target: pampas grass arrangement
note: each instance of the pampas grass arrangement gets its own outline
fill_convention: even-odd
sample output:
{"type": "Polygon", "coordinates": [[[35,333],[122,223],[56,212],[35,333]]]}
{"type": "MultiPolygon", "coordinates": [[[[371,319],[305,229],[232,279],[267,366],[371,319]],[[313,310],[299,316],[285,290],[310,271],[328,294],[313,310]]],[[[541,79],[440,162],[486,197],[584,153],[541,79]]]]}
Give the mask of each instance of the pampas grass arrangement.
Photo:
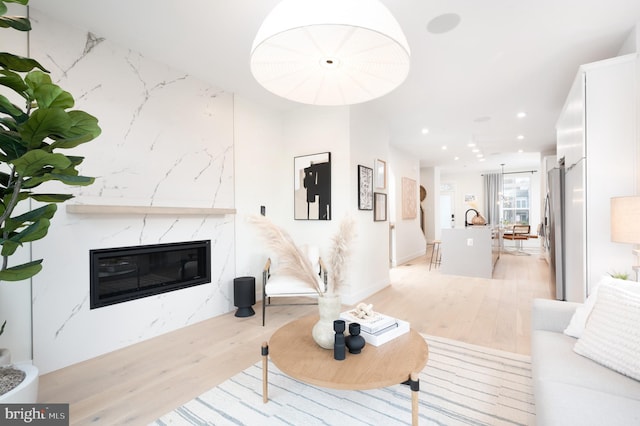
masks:
{"type": "Polygon", "coordinates": [[[337,233],[332,238],[332,247],[329,258],[329,263],[330,267],[328,285],[328,293],[338,293],[343,286],[347,267],[347,263],[350,253],[351,244],[356,235],[355,228],[355,223],[351,217],[347,216],[342,220],[337,233]]]}
{"type": "MultiPolygon", "coordinates": [[[[278,258],[278,273],[295,277],[316,290],[320,296],[324,295],[317,276],[307,256],[298,248],[289,234],[283,229],[276,225],[264,216],[254,215],[248,218],[249,222],[257,227],[265,242],[278,258]]],[[[347,263],[350,253],[350,246],[356,234],[353,218],[347,216],[341,223],[337,233],[332,238],[332,247],[329,259],[329,274],[327,294],[337,294],[344,284],[347,263]]]]}
{"type": "Polygon", "coordinates": [[[318,275],[314,271],[312,266],[307,256],[297,247],[288,233],[283,229],[276,225],[264,216],[255,215],[249,217],[249,222],[256,226],[266,243],[278,258],[278,272],[279,274],[292,276],[307,284],[317,292],[320,296],[324,295],[318,279],[318,275]]]}

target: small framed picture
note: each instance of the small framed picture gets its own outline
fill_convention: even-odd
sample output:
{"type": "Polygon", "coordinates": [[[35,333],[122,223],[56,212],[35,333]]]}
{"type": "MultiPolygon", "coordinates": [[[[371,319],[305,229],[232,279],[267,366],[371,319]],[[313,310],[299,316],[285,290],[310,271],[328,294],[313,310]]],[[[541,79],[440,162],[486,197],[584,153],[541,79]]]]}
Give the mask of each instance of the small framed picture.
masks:
{"type": "Polygon", "coordinates": [[[374,195],[374,221],[387,221],[387,194],[383,193],[379,193],[375,192],[374,195]]]}
{"type": "Polygon", "coordinates": [[[373,169],[362,165],[358,165],[358,209],[363,210],[373,210],[373,169]]]}
{"type": "Polygon", "coordinates": [[[376,189],[386,189],[387,172],[386,163],[385,161],[376,158],[374,166],[375,186],[376,189]]]}

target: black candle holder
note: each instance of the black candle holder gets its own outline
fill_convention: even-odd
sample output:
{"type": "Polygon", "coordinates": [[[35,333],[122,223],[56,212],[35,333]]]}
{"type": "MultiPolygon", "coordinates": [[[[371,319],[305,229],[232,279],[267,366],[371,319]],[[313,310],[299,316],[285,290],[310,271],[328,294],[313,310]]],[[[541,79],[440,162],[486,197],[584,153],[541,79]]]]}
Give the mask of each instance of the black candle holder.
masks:
{"type": "Polygon", "coordinates": [[[344,334],[345,328],[345,320],[334,320],[333,327],[335,332],[334,343],[334,359],[339,360],[344,360],[346,356],[345,338],[344,334]]]}

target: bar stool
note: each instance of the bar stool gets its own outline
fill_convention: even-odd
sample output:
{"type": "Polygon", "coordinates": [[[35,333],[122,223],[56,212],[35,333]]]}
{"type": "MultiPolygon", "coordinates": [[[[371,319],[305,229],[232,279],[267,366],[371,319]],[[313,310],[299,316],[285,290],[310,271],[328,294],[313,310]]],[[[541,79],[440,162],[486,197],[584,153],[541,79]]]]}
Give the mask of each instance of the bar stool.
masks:
{"type": "Polygon", "coordinates": [[[441,255],[440,250],[441,240],[434,240],[433,243],[433,247],[431,255],[429,270],[431,270],[433,264],[434,265],[440,265],[441,261],[441,255]],[[435,262],[434,259],[434,253],[435,255],[435,262]]]}

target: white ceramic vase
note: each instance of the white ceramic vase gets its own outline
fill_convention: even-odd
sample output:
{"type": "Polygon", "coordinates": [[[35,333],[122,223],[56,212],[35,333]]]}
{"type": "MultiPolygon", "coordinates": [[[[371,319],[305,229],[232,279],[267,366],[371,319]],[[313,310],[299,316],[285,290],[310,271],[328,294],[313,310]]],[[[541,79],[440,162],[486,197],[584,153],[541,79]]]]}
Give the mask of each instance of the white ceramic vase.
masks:
{"type": "Polygon", "coordinates": [[[333,327],[333,322],[338,319],[341,311],[341,302],[339,294],[326,294],[326,293],[318,297],[318,306],[320,319],[314,326],[312,330],[312,336],[315,342],[324,349],[333,349],[334,345],[334,339],[335,333],[333,327]]]}

